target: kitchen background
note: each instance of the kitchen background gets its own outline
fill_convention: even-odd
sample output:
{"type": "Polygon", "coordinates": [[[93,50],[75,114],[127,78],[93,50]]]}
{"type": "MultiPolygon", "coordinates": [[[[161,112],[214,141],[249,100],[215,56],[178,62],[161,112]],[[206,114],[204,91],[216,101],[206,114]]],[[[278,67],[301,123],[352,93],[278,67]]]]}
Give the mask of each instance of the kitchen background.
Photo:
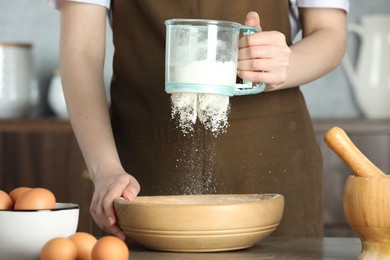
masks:
{"type": "MultiPolygon", "coordinates": [[[[34,1],[26,0],[18,0],[14,1],[0,0],[0,41],[32,42],[34,46],[33,51],[36,71],[43,97],[43,102],[41,103],[40,112],[46,113],[47,106],[45,103],[45,97],[53,72],[58,66],[59,24],[59,13],[47,5],[45,0],[34,1]]],[[[356,118],[361,116],[361,113],[355,102],[351,86],[341,66],[326,76],[312,83],[306,85],[302,87],[311,114],[313,118],[356,118]]],[[[359,18],[364,14],[390,14],[390,5],[388,0],[377,0],[373,1],[357,0],[350,0],[351,7],[348,22],[359,22],[359,18]]],[[[106,58],[107,64],[105,71],[106,73],[106,81],[108,86],[111,70],[111,66],[113,49],[111,41],[111,33],[108,29],[107,38],[108,49],[106,58]]],[[[350,50],[354,51],[355,42],[351,42],[350,46],[350,50]]]]}
{"type": "MultiPolygon", "coordinates": [[[[302,86],[302,90],[306,98],[310,113],[315,122],[315,127],[320,145],[324,154],[325,170],[324,183],[325,191],[325,221],[328,228],[327,235],[352,235],[346,229],[343,218],[341,200],[342,186],[348,173],[342,173],[348,171],[340,160],[323,145],[322,138],[324,133],[332,124],[337,123],[345,127],[351,137],[369,158],[386,172],[390,173],[390,124],[388,120],[366,120],[355,100],[355,94],[342,66],[315,82],[302,86]]],[[[58,67],[59,45],[59,13],[47,5],[46,0],[35,1],[27,0],[0,0],[0,42],[28,42],[33,44],[33,53],[34,65],[41,94],[39,106],[31,113],[36,117],[54,117],[53,111],[48,104],[47,95],[51,81],[58,67]]],[[[351,7],[348,19],[348,23],[359,23],[362,15],[371,14],[385,14],[390,15],[390,5],[388,0],[377,0],[373,1],[361,0],[350,0],[351,7]]],[[[110,80],[113,49],[111,31],[107,31],[107,45],[105,75],[106,86],[110,80]]],[[[359,42],[356,37],[350,35],[348,45],[348,53],[354,58],[358,52],[359,42]]],[[[5,184],[13,184],[5,181],[5,174],[9,174],[0,164],[0,187],[5,184]]],[[[5,140],[2,136],[0,122],[0,146],[4,146],[5,140]]],[[[7,160],[3,158],[3,163],[7,160]]]]}

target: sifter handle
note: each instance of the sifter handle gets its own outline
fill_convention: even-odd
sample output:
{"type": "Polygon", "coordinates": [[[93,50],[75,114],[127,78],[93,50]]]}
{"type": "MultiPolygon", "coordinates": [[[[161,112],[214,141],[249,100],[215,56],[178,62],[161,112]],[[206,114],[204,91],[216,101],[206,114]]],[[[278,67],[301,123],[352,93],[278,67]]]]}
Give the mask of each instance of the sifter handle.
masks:
{"type": "MultiPolygon", "coordinates": [[[[242,84],[236,84],[235,86],[235,90],[234,95],[240,96],[241,95],[245,95],[258,94],[264,91],[267,85],[267,84],[259,82],[260,83],[254,83],[250,81],[245,80],[244,79],[242,84]]],[[[244,35],[248,35],[253,34],[259,32],[261,32],[261,30],[257,28],[244,25],[241,25],[240,31],[241,30],[242,30],[244,35]]]]}

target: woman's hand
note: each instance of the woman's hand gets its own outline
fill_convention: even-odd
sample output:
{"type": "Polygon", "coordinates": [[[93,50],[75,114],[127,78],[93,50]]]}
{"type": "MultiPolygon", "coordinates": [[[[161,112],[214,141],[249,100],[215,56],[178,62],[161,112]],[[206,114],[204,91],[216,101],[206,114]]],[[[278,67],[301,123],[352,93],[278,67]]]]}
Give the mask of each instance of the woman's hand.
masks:
{"type": "MultiPolygon", "coordinates": [[[[244,36],[240,39],[239,48],[238,71],[238,76],[243,79],[253,82],[263,82],[268,84],[266,91],[274,90],[286,81],[287,73],[290,63],[290,57],[291,51],[286,42],[285,36],[281,33],[276,31],[267,31],[244,36]]],[[[249,12],[246,18],[245,25],[255,27],[260,29],[260,20],[259,15],[255,12],[249,12]]]]}
{"type": "Polygon", "coordinates": [[[136,197],[140,190],[140,186],[136,179],[124,171],[114,174],[104,175],[104,177],[95,177],[94,182],[95,188],[90,207],[90,212],[92,216],[99,228],[116,236],[124,240],[125,238],[125,234],[118,225],[116,215],[114,209],[114,199],[122,197],[127,200],[132,201],[136,197]]]}

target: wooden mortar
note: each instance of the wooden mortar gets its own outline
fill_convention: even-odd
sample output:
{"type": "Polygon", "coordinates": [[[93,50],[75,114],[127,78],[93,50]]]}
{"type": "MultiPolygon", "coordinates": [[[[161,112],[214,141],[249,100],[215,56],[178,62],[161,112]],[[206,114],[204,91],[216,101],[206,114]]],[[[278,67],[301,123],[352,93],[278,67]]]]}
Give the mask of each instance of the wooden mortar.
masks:
{"type": "Polygon", "coordinates": [[[376,177],[372,178],[349,176],[345,183],[343,195],[343,202],[344,214],[348,224],[360,237],[362,244],[362,251],[358,258],[366,260],[371,259],[390,259],[390,177],[376,177]]]}
{"type": "Polygon", "coordinates": [[[390,176],[384,173],[362,154],[356,146],[352,142],[341,128],[335,127],[327,132],[324,139],[327,144],[346,164],[353,172],[356,176],[349,176],[344,185],[343,200],[344,215],[348,224],[357,234],[360,238],[362,243],[362,251],[358,258],[366,260],[373,259],[390,259],[390,176]]]}

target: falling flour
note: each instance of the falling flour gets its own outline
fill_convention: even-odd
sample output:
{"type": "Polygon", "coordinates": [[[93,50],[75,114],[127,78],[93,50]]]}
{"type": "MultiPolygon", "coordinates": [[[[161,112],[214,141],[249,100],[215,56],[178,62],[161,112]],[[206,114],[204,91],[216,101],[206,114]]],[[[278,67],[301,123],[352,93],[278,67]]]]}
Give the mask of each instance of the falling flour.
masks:
{"type": "MultiPolygon", "coordinates": [[[[172,93],[171,97],[172,111],[172,118],[177,120],[178,126],[185,135],[194,132],[194,125],[198,121],[203,125],[205,129],[211,132],[215,137],[222,133],[226,132],[228,125],[228,116],[230,109],[230,103],[229,96],[216,94],[202,93],[180,92],[182,93],[172,93]]],[[[216,181],[213,175],[215,152],[215,143],[212,141],[200,147],[198,146],[199,140],[194,136],[187,145],[183,146],[180,151],[181,157],[177,158],[176,168],[183,173],[178,180],[178,185],[173,189],[180,194],[203,194],[216,193],[217,187],[216,181]]],[[[172,78],[175,84],[195,84],[225,86],[230,86],[235,84],[236,76],[236,65],[232,62],[221,62],[195,61],[183,67],[179,67],[175,68],[172,78]]]]}
{"type": "Polygon", "coordinates": [[[228,126],[228,114],[230,109],[229,96],[224,95],[210,94],[198,94],[198,107],[197,114],[200,121],[205,127],[206,129],[211,131],[215,136],[222,132],[225,132],[228,126]]]}
{"type": "Polygon", "coordinates": [[[177,118],[179,126],[185,135],[189,133],[193,131],[193,126],[197,119],[197,113],[198,95],[194,93],[175,93],[171,95],[172,109],[172,118],[177,118]]]}
{"type": "MultiPolygon", "coordinates": [[[[194,125],[197,119],[204,125],[205,129],[209,130],[215,136],[226,131],[228,126],[229,98],[228,96],[212,94],[178,93],[174,93],[171,98],[172,102],[172,117],[177,117],[182,133],[188,134],[194,131],[194,125]]],[[[175,190],[182,194],[207,194],[216,192],[216,185],[214,177],[212,173],[214,164],[215,152],[214,142],[210,142],[201,148],[196,145],[200,140],[191,138],[191,143],[182,147],[179,153],[184,156],[177,158],[176,168],[183,173],[175,190]]]]}
{"type": "Polygon", "coordinates": [[[188,134],[194,130],[194,125],[197,119],[202,123],[205,128],[210,131],[216,136],[221,133],[226,132],[228,125],[228,114],[230,109],[229,96],[213,94],[178,93],[174,93],[171,97],[172,105],[172,118],[177,118],[179,126],[184,134],[188,134]]]}

